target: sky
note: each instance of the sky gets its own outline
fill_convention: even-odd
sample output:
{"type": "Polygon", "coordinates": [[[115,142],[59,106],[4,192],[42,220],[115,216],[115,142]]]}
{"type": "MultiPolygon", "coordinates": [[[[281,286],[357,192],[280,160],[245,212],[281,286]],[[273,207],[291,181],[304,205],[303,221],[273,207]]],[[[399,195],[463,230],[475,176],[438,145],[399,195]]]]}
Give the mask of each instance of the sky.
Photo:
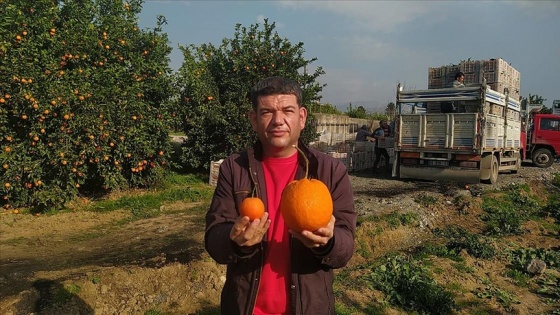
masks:
{"type": "Polygon", "coordinates": [[[501,57],[521,73],[521,96],[538,95],[546,99],[544,105],[551,107],[553,100],[560,98],[560,1],[309,1],[214,1],[146,0],[140,15],[141,28],[155,27],[157,15],[163,15],[168,22],[162,29],[168,35],[173,51],[170,56],[172,69],[176,70],[182,65],[183,57],[177,46],[212,44],[219,46],[223,38],[233,38],[235,27],[238,23],[247,28],[254,24],[263,25],[264,18],[276,25],[275,31],[293,44],[303,43],[305,59],[317,58],[312,67],[321,66],[326,73],[317,79],[319,83],[328,85],[323,88],[321,102],[333,104],[345,112],[351,102],[354,107],[361,106],[372,112],[383,111],[387,104],[395,100],[396,87],[399,82],[417,90],[427,88],[428,68],[458,63],[462,60],[486,60],[501,57]]]}

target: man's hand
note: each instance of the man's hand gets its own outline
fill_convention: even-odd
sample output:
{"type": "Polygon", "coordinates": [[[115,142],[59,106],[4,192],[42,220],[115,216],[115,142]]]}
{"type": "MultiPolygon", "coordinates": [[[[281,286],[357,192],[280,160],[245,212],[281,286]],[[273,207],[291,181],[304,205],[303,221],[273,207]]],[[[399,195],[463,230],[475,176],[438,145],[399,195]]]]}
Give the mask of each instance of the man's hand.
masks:
{"type": "Polygon", "coordinates": [[[334,225],[336,220],[334,216],[331,216],[331,221],[326,225],[328,226],[320,228],[315,231],[303,231],[299,233],[290,229],[290,234],[302,242],[306,247],[311,248],[318,248],[326,245],[330,239],[334,236],[334,225]]]}
{"type": "Polygon", "coordinates": [[[240,246],[252,246],[256,244],[260,243],[269,226],[270,226],[271,221],[267,219],[269,214],[266,211],[261,219],[256,219],[251,223],[249,217],[245,216],[240,216],[236,221],[230,232],[230,239],[232,240],[240,246]]]}

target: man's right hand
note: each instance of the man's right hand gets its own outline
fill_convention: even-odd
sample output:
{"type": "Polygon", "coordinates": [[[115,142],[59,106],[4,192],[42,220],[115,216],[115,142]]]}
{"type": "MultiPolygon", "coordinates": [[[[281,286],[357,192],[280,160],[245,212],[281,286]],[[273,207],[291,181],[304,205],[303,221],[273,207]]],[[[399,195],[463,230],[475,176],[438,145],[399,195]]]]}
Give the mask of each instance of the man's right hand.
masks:
{"type": "Polygon", "coordinates": [[[251,223],[249,217],[245,216],[240,216],[236,221],[230,232],[230,239],[236,243],[240,246],[252,246],[261,242],[264,235],[269,227],[271,222],[268,218],[268,214],[266,211],[261,219],[256,219],[251,223]]]}

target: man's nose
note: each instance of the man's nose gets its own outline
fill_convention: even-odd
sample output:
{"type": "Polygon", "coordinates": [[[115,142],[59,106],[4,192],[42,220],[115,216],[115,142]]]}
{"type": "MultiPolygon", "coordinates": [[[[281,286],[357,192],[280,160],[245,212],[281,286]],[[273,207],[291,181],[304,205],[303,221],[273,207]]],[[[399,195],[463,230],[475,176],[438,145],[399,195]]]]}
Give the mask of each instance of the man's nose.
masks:
{"type": "Polygon", "coordinates": [[[273,115],[273,116],[272,120],[274,124],[279,125],[283,124],[284,120],[284,113],[281,111],[275,111],[273,115]]]}

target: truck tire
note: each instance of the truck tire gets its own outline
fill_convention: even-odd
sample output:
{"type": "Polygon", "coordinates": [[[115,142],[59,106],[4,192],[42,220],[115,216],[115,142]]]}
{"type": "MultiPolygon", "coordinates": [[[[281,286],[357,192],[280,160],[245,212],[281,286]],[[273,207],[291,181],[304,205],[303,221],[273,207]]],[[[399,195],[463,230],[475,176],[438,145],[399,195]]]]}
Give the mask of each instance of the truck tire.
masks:
{"type": "Polygon", "coordinates": [[[491,167],[490,171],[490,175],[488,179],[482,181],[485,183],[490,184],[492,184],[493,185],[497,183],[498,177],[498,173],[499,167],[497,158],[493,155],[492,156],[491,167]]]}
{"type": "Polygon", "coordinates": [[[519,156],[518,159],[516,161],[516,169],[512,170],[511,171],[512,174],[517,174],[519,171],[521,167],[521,159],[519,156]]]}
{"type": "Polygon", "coordinates": [[[552,152],[548,149],[544,148],[540,148],[540,149],[535,150],[532,155],[532,161],[537,167],[544,168],[550,167],[554,162],[553,155],[552,157],[552,152]]]}

